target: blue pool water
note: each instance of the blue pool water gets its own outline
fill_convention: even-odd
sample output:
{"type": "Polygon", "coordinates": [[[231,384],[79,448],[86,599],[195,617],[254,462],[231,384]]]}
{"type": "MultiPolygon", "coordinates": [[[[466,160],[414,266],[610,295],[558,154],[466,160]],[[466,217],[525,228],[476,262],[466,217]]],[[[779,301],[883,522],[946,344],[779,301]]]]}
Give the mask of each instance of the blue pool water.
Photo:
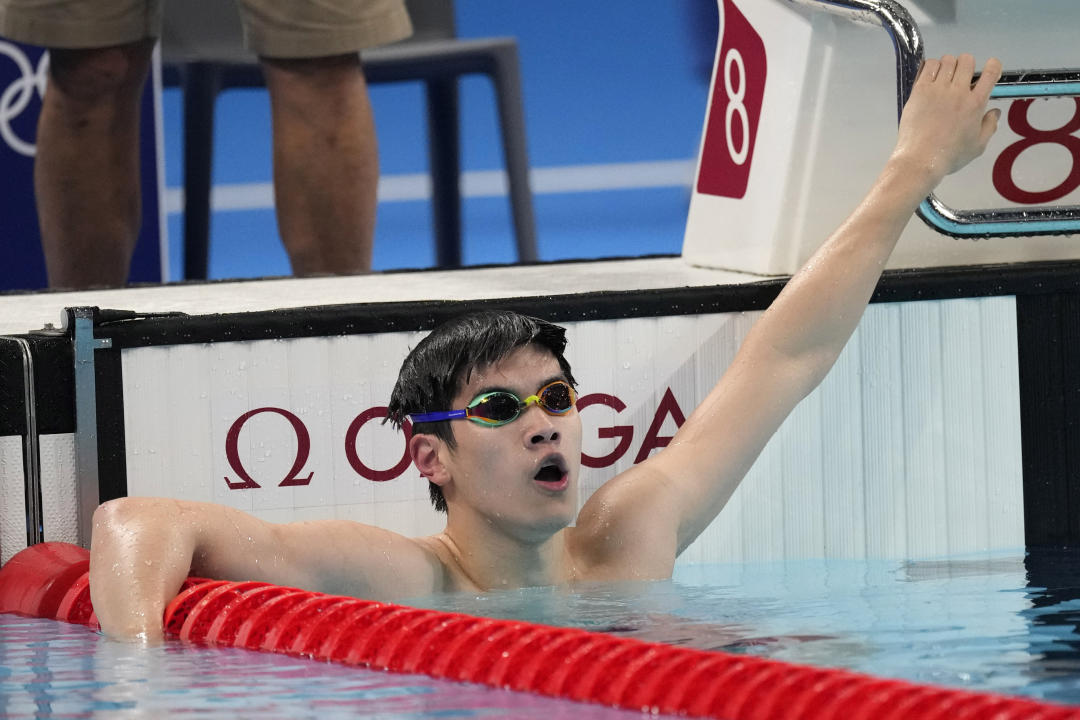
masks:
{"type": "MultiPolygon", "coordinates": [[[[771,657],[794,662],[846,668],[888,677],[1025,696],[1068,704],[1080,703],[1080,553],[1059,551],[918,562],[810,561],[782,563],[679,567],[673,581],[592,586],[576,590],[530,589],[484,595],[446,595],[420,599],[414,605],[587,628],[655,641],[771,657]]],[[[472,686],[330,665],[276,655],[168,644],[148,649],[109,641],[80,627],[0,614],[0,717],[160,717],[169,716],[290,718],[348,716],[388,718],[499,717],[532,718],[630,718],[639,714],[472,686]]]]}
{"type": "Polygon", "coordinates": [[[764,656],[796,663],[849,669],[881,676],[1080,705],[1080,551],[1061,550],[924,561],[808,561],[688,566],[676,568],[674,581],[597,586],[570,592],[553,589],[531,589],[478,596],[440,596],[413,603],[435,608],[614,632],[643,640],[764,656]]]}
{"type": "Polygon", "coordinates": [[[543,720],[613,720],[641,717],[638,713],[428,678],[393,674],[245,650],[188,646],[173,641],[156,647],[142,647],[111,641],[83,627],[52,621],[0,614],[0,718],[161,718],[187,715],[202,718],[280,720],[351,717],[403,720],[413,718],[517,718],[543,720]]]}

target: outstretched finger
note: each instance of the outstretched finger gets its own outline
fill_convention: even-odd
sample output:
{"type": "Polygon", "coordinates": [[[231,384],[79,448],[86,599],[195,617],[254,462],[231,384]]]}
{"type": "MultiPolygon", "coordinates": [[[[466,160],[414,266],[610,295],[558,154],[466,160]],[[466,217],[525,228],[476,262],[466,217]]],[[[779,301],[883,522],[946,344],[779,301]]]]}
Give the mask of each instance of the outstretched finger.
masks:
{"type": "Polygon", "coordinates": [[[930,58],[924,60],[920,69],[916,82],[932,83],[936,79],[940,66],[940,62],[936,59],[930,58]]]}
{"type": "Polygon", "coordinates": [[[953,80],[954,84],[970,87],[974,73],[975,65],[974,57],[970,54],[966,53],[959,56],[953,80]]]}
{"type": "Polygon", "coordinates": [[[984,104],[989,100],[992,91],[997,82],[1000,78],[1002,73],[1002,67],[1000,61],[995,58],[990,58],[985,64],[981,75],[975,86],[974,92],[978,100],[984,104]]]}
{"type": "Polygon", "coordinates": [[[949,55],[944,55],[940,61],[940,69],[938,75],[940,79],[946,82],[952,82],[957,66],[957,60],[955,56],[949,55]]]}

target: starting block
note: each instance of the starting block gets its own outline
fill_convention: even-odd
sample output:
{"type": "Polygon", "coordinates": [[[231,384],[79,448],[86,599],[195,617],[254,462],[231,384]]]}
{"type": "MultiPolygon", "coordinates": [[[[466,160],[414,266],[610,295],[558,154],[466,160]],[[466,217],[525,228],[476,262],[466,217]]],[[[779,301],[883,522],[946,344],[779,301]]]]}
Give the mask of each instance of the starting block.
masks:
{"type": "Polygon", "coordinates": [[[910,222],[888,264],[890,268],[972,265],[1080,258],[1080,123],[1080,71],[1067,69],[1075,63],[1069,31],[1080,23],[1080,5],[1060,0],[1039,5],[1038,15],[1008,3],[976,0],[755,0],[719,0],[720,28],[713,77],[682,257],[691,264],[768,275],[792,275],[847,216],[873,182],[894,146],[898,116],[924,56],[972,52],[980,63],[993,54],[1009,68],[1026,67],[1034,70],[1006,71],[990,102],[1003,110],[999,128],[983,156],[949,178],[919,208],[920,221],[910,222]]]}

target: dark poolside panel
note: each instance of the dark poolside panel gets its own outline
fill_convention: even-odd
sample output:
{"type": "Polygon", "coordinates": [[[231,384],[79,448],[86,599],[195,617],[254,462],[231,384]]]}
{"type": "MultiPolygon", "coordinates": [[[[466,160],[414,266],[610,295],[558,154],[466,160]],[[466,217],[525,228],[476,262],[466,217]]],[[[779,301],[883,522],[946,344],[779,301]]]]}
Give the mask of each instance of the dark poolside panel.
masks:
{"type": "Polygon", "coordinates": [[[26,418],[23,356],[19,346],[15,342],[0,342],[0,437],[26,434],[26,418]]]}
{"type": "MultiPolygon", "coordinates": [[[[70,433],[74,431],[74,388],[72,375],[73,357],[70,342],[65,335],[20,335],[19,338],[26,341],[30,347],[34,373],[34,388],[38,434],[70,433]]],[[[0,436],[21,435],[26,434],[26,421],[23,358],[19,345],[3,341],[0,345],[0,436]]]]}
{"type": "Polygon", "coordinates": [[[100,349],[95,351],[95,367],[97,410],[97,430],[99,502],[127,496],[125,434],[121,352],[115,349],[100,349]]]}
{"type": "Polygon", "coordinates": [[[74,382],[73,376],[74,356],[70,339],[65,335],[28,335],[34,367],[37,426],[39,434],[52,434],[73,433],[75,429],[74,382]]]}
{"type": "Polygon", "coordinates": [[[585,293],[569,295],[507,298],[486,300],[420,301],[335,305],[241,313],[186,316],[142,317],[98,324],[94,330],[97,337],[113,339],[114,347],[124,348],[211,342],[223,342],[429,330],[447,320],[465,313],[488,309],[509,309],[557,322],[615,319],[620,318],[709,313],[764,308],[775,298],[783,284],[780,280],[740,287],[736,292],[726,287],[682,288],[642,291],[585,293]]]}
{"type": "Polygon", "coordinates": [[[1016,298],[1025,527],[1026,543],[1029,547],[1080,546],[1080,393],[1080,294],[1071,292],[1042,295],[1021,295],[1016,298]]]}
{"type": "MultiPolygon", "coordinates": [[[[765,309],[786,285],[786,277],[748,284],[597,292],[484,300],[399,302],[350,304],[226,314],[187,316],[175,314],[143,316],[128,312],[101,310],[94,336],[112,339],[114,348],[409,331],[428,330],[457,315],[481,309],[509,309],[560,322],[748,311],[765,309]]],[[[1058,262],[891,271],[885,273],[871,302],[896,302],[1042,293],[1080,291],[1080,262],[1058,262]]],[[[422,272],[400,272],[403,282],[422,277],[422,272]]]]}

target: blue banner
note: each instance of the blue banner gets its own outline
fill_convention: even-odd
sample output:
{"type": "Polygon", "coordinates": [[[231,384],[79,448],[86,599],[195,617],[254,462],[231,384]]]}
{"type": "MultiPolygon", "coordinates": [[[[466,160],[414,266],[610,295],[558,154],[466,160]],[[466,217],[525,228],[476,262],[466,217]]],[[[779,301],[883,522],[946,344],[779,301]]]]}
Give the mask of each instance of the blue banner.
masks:
{"type": "MultiPolygon", "coordinates": [[[[43,288],[48,286],[34,199],[33,174],[37,122],[46,85],[48,58],[43,49],[0,39],[0,290],[22,290],[43,288]]],[[[148,82],[142,100],[141,154],[142,224],[129,276],[129,282],[158,282],[162,280],[162,225],[158,167],[160,162],[157,138],[157,113],[154,83],[148,82]]]]}

